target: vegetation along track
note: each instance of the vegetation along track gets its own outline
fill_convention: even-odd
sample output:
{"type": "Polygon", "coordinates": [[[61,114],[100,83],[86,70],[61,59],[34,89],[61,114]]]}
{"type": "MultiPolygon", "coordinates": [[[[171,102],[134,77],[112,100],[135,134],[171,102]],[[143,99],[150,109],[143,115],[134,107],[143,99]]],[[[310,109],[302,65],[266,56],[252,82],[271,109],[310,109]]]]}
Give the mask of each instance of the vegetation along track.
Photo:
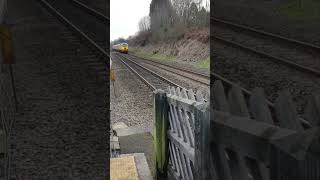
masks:
{"type": "Polygon", "coordinates": [[[39,0],[42,4],[54,14],[74,32],[82,38],[92,47],[99,53],[101,54],[103,59],[107,62],[107,57],[109,57],[109,53],[107,51],[109,45],[108,40],[107,28],[109,24],[109,18],[91,8],[87,6],[82,3],[75,0],[65,0],[67,1],[59,0],[54,0],[49,2],[45,0],[39,0]]]}
{"type": "Polygon", "coordinates": [[[157,61],[149,60],[135,56],[135,55],[128,54],[123,56],[129,57],[132,61],[134,59],[135,61],[140,62],[163,69],[170,72],[189,79],[201,84],[208,86],[210,86],[210,76],[211,75],[193,71],[188,69],[183,68],[172,65],[171,65],[157,61]]]}
{"type": "MultiPolygon", "coordinates": [[[[119,60],[135,74],[145,83],[153,90],[158,89],[164,89],[166,90],[169,86],[178,87],[179,87],[188,91],[184,86],[173,81],[168,78],[163,76],[159,73],[144,66],[139,63],[136,62],[129,57],[119,53],[113,53],[115,57],[119,60]]],[[[192,89],[196,91],[193,87],[192,89]]],[[[207,101],[207,99],[204,100],[207,101]]]]}

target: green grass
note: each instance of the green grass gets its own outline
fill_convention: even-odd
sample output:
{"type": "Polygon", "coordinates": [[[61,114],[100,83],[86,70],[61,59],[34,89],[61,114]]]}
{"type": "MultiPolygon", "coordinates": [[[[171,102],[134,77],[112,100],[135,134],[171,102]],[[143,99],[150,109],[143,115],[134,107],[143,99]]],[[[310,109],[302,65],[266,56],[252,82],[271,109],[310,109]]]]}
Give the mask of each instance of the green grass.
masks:
{"type": "Polygon", "coordinates": [[[157,53],[157,54],[150,53],[146,53],[135,51],[133,51],[134,54],[138,56],[146,59],[155,60],[163,62],[171,62],[176,61],[176,57],[174,56],[170,56],[157,53]]]}
{"type": "Polygon", "coordinates": [[[275,8],[275,11],[294,19],[320,19],[320,1],[318,0],[292,0],[292,1],[284,5],[282,5],[279,7],[275,8]]]}
{"type": "Polygon", "coordinates": [[[198,62],[197,65],[199,68],[208,69],[209,71],[210,67],[210,57],[207,58],[198,62]]]}
{"type": "MultiPolygon", "coordinates": [[[[141,57],[147,59],[154,60],[162,62],[167,62],[171,63],[176,61],[177,59],[177,57],[175,56],[170,56],[158,53],[154,54],[151,52],[147,53],[144,51],[139,50],[139,48],[135,49],[136,48],[131,48],[130,51],[132,53],[139,57],[141,57]]],[[[210,70],[210,57],[207,58],[199,61],[193,65],[196,68],[198,68],[210,70]]]]}

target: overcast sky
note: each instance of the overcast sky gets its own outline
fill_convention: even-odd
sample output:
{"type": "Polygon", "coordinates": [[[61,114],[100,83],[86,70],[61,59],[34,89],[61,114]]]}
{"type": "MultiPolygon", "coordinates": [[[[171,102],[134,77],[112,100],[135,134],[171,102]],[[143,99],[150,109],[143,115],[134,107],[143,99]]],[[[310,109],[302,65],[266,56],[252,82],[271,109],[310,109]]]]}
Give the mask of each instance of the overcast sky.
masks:
{"type": "MultiPolygon", "coordinates": [[[[120,37],[125,38],[126,38],[131,35],[134,35],[138,30],[138,23],[141,18],[145,16],[149,15],[149,11],[151,0],[111,0],[110,3],[110,39],[111,41],[116,39],[120,37]]],[[[210,0],[204,0],[203,2],[205,5],[205,2],[210,0]]]]}
{"type": "Polygon", "coordinates": [[[144,16],[150,15],[149,14],[149,9],[151,1],[152,0],[111,0],[110,3],[110,39],[111,41],[121,37],[127,38],[128,36],[133,35],[138,31],[138,23],[140,19],[144,16]]]}

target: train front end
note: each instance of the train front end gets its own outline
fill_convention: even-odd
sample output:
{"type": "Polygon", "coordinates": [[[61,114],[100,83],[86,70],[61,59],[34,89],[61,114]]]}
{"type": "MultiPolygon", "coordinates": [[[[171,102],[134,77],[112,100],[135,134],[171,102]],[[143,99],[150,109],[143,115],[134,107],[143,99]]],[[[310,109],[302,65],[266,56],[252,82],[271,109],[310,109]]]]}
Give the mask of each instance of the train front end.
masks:
{"type": "Polygon", "coordinates": [[[128,53],[128,44],[126,43],[124,43],[120,46],[123,46],[121,48],[121,52],[124,53],[128,53]]]}

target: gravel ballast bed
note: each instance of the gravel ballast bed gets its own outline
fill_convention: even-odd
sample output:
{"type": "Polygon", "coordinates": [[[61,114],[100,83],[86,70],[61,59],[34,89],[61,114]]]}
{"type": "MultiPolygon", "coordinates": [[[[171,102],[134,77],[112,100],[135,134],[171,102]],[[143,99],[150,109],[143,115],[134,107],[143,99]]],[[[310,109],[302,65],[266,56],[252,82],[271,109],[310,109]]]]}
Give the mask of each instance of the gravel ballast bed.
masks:
{"type": "Polygon", "coordinates": [[[95,10],[96,10],[106,16],[109,17],[109,3],[110,5],[109,1],[105,0],[77,0],[80,2],[86,5],[95,10]]]}
{"type": "Polygon", "coordinates": [[[320,78],[309,75],[287,67],[283,65],[277,64],[264,58],[251,54],[217,42],[215,42],[213,46],[215,50],[213,54],[214,62],[213,67],[213,71],[238,84],[250,90],[256,87],[263,87],[268,97],[272,102],[277,96],[277,94],[280,90],[289,89],[295,101],[298,105],[299,112],[302,112],[307,99],[309,97],[313,94],[316,94],[320,92],[320,78]]]}
{"type": "Polygon", "coordinates": [[[192,89],[195,94],[198,90],[199,90],[207,100],[209,100],[210,96],[209,87],[189,79],[176,74],[156,67],[149,64],[144,63],[140,63],[140,64],[149,69],[155,72],[160,74],[162,76],[169,79],[174,82],[189,90],[190,89],[192,89]]]}
{"type": "Polygon", "coordinates": [[[93,68],[89,68],[85,61],[97,61],[89,50],[74,38],[54,17],[50,17],[36,1],[23,1],[11,0],[9,4],[9,21],[12,25],[16,56],[16,63],[14,67],[14,73],[19,105],[18,114],[13,125],[10,141],[11,163],[11,174],[13,178],[20,179],[105,179],[108,166],[107,159],[109,144],[107,106],[108,88],[107,79],[98,75],[93,68]]]}
{"type": "Polygon", "coordinates": [[[138,126],[149,129],[153,127],[153,94],[152,90],[148,87],[134,74],[124,65],[116,58],[112,56],[113,61],[112,65],[115,72],[116,79],[113,86],[111,82],[110,94],[111,122],[113,124],[119,122],[123,122],[130,126],[138,126]]]}
{"type": "MultiPolygon", "coordinates": [[[[181,60],[169,61],[162,61],[153,59],[152,61],[158,61],[162,63],[164,63],[170,65],[176,66],[190,70],[195,71],[200,73],[209,74],[210,72],[209,70],[202,68],[195,68],[195,65],[190,62],[186,62],[181,60]]],[[[137,58],[142,58],[138,56],[140,55],[136,55],[132,52],[129,52],[129,55],[135,56],[137,58]]],[[[146,60],[148,60],[147,58],[146,60]]]]}
{"type": "Polygon", "coordinates": [[[298,47],[295,45],[286,43],[282,41],[276,41],[273,39],[262,37],[256,34],[234,30],[229,27],[216,25],[214,29],[212,30],[213,34],[219,38],[222,38],[245,46],[256,50],[262,52],[269,54],[276,57],[282,58],[288,61],[307,67],[315,69],[320,70],[320,53],[315,51],[307,50],[304,48],[298,47]]]}

